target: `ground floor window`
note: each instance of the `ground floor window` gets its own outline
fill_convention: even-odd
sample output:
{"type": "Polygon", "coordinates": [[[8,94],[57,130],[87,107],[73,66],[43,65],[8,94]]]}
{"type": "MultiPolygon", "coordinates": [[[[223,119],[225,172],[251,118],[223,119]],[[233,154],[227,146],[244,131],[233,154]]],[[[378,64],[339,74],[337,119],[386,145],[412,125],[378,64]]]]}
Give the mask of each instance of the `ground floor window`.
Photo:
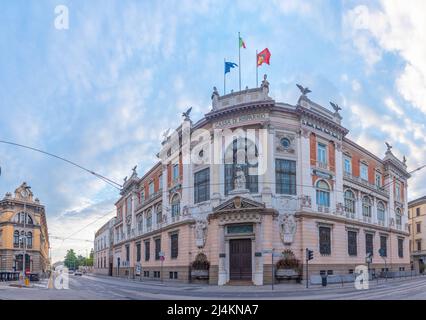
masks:
{"type": "Polygon", "coordinates": [[[325,255],[330,255],[331,253],[331,228],[329,227],[325,227],[321,226],[320,228],[319,226],[319,244],[320,254],[325,255]]]}
{"type": "Polygon", "coordinates": [[[355,231],[348,231],[348,254],[351,256],[356,256],[357,254],[357,232],[355,231]]]}
{"type": "Polygon", "coordinates": [[[386,257],[387,255],[387,237],[385,236],[380,236],[380,242],[381,256],[386,257]]]}
{"type": "Polygon", "coordinates": [[[404,239],[398,239],[398,256],[401,258],[403,258],[403,245],[404,239]]]}
{"type": "Polygon", "coordinates": [[[149,277],[150,276],[150,272],[148,271],[144,271],[143,273],[144,277],[149,277]]]}
{"type": "Polygon", "coordinates": [[[154,278],[160,278],[160,275],[161,277],[160,271],[154,271],[154,278]]]}
{"type": "Polygon", "coordinates": [[[178,272],[169,272],[169,278],[172,279],[178,279],[178,272]]]}
{"type": "Polygon", "coordinates": [[[373,254],[374,250],[373,246],[373,242],[374,238],[373,234],[369,233],[367,233],[365,234],[366,250],[366,254],[374,255],[373,254]]]}

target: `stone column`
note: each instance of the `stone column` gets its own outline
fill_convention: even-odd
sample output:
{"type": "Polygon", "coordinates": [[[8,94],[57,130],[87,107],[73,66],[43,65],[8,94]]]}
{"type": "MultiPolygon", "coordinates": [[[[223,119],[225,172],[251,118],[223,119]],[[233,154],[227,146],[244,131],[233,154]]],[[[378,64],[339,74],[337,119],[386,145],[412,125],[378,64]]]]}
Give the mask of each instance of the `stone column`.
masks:
{"type": "Polygon", "coordinates": [[[254,267],[255,265],[254,272],[253,283],[256,285],[263,285],[263,257],[262,255],[256,256],[256,254],[262,253],[262,245],[263,235],[262,224],[260,223],[256,223],[255,228],[256,229],[255,234],[255,246],[254,267]]]}
{"type": "Polygon", "coordinates": [[[340,142],[336,142],[335,145],[336,146],[335,151],[335,189],[334,191],[336,207],[338,203],[344,205],[343,183],[343,163],[342,146],[340,142]]]}
{"type": "Polygon", "coordinates": [[[219,229],[219,236],[217,240],[219,241],[219,262],[218,281],[218,285],[225,285],[227,281],[226,258],[227,259],[225,251],[225,226],[220,224],[219,229]]]}
{"type": "Polygon", "coordinates": [[[301,185],[298,188],[298,194],[308,196],[311,198],[312,207],[316,208],[315,194],[315,190],[312,186],[311,166],[310,161],[310,138],[309,140],[310,132],[306,129],[302,129],[300,137],[300,142],[299,149],[298,153],[297,174],[300,178],[298,178],[297,183],[301,185]]]}

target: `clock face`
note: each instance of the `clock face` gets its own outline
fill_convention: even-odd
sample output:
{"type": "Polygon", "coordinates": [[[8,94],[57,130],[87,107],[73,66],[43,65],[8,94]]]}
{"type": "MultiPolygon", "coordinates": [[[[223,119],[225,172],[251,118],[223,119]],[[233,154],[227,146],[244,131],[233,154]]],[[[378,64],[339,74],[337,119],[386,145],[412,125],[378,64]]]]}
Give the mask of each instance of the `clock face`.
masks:
{"type": "Polygon", "coordinates": [[[24,189],[25,190],[21,190],[20,195],[21,193],[21,197],[25,198],[28,197],[28,191],[24,189]]]}

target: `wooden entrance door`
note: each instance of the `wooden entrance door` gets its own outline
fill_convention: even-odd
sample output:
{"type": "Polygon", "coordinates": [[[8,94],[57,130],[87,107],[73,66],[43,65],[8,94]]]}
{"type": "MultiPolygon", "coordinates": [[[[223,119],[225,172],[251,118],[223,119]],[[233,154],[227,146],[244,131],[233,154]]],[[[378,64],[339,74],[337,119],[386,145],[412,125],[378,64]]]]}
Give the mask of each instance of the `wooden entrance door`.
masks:
{"type": "Polygon", "coordinates": [[[251,246],[252,240],[250,239],[237,239],[233,240],[230,240],[229,244],[230,258],[230,280],[252,280],[252,260],[251,258],[252,254],[252,250],[251,246]]]}

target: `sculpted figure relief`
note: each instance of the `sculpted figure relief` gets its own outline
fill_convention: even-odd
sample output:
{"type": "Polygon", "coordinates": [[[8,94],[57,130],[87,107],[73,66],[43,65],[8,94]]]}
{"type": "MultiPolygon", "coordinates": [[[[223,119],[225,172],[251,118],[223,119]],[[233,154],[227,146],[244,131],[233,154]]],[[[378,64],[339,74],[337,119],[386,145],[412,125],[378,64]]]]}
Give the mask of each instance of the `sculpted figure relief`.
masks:
{"type": "Polygon", "coordinates": [[[242,190],[246,188],[246,181],[245,174],[241,166],[237,166],[235,175],[234,184],[234,189],[237,190],[242,190]]]}
{"type": "Polygon", "coordinates": [[[198,248],[203,248],[205,244],[207,227],[206,221],[202,220],[197,220],[195,226],[195,236],[196,244],[198,248]]]}
{"type": "Polygon", "coordinates": [[[290,244],[294,241],[294,237],[296,230],[296,223],[294,215],[286,213],[282,217],[280,224],[280,230],[281,238],[284,244],[290,244]]]}

